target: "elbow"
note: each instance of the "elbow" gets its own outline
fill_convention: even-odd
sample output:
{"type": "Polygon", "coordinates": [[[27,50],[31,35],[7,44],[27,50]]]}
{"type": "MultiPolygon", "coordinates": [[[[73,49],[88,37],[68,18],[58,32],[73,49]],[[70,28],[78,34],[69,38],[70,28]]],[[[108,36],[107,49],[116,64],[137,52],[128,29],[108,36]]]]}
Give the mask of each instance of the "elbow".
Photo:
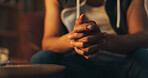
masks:
{"type": "Polygon", "coordinates": [[[47,39],[43,38],[42,43],[42,50],[51,50],[50,47],[51,46],[47,43],[47,39]]]}
{"type": "Polygon", "coordinates": [[[42,42],[42,50],[47,50],[47,46],[42,42]]]}
{"type": "Polygon", "coordinates": [[[42,43],[42,50],[47,50],[47,47],[45,43],[46,42],[43,38],[42,43]]]}

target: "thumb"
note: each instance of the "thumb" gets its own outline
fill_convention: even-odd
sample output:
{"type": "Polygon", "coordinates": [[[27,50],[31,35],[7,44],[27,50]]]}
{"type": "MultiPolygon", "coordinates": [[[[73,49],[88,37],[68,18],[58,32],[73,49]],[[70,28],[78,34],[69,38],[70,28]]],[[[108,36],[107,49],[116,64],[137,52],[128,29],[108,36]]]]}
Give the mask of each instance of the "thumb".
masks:
{"type": "Polygon", "coordinates": [[[83,23],[85,19],[85,15],[83,13],[75,22],[76,25],[82,24],[83,23]]]}

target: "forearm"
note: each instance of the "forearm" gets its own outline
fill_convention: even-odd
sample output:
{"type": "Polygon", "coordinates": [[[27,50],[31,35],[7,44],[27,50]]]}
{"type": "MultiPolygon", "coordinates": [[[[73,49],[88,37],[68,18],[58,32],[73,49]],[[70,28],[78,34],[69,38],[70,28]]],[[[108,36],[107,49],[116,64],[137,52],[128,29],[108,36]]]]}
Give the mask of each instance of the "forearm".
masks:
{"type": "Polygon", "coordinates": [[[42,42],[42,46],[43,50],[49,50],[57,53],[64,54],[71,52],[73,49],[73,48],[70,43],[70,39],[69,41],[68,36],[70,33],[59,37],[52,37],[44,38],[42,42]]]}
{"type": "Polygon", "coordinates": [[[138,33],[130,35],[108,35],[106,38],[106,42],[103,48],[102,49],[112,52],[122,54],[127,54],[139,48],[147,48],[148,46],[148,40],[147,42],[148,38],[148,32],[142,32],[138,33]]]}

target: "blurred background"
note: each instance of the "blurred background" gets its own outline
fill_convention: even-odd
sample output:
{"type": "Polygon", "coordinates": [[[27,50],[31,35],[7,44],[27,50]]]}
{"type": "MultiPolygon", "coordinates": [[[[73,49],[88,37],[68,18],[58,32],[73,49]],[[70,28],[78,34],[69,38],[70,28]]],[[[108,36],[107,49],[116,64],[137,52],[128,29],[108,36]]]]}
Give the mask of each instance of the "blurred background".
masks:
{"type": "Polygon", "coordinates": [[[28,62],[30,58],[33,54],[41,49],[40,44],[41,46],[41,40],[43,27],[44,15],[44,0],[0,0],[0,47],[8,48],[9,52],[9,59],[12,60],[13,60],[19,63],[21,62],[24,63],[28,63],[28,62]],[[29,37],[28,35],[29,33],[29,37]],[[34,37],[35,36],[37,37],[34,37]]]}
{"type": "MultiPolygon", "coordinates": [[[[9,51],[9,60],[13,60],[16,63],[29,63],[29,61],[32,55],[41,50],[41,42],[43,34],[44,20],[44,15],[45,11],[44,4],[44,0],[0,0],[0,47],[3,47],[8,49],[9,51]]],[[[148,8],[147,9],[148,0],[144,0],[147,2],[145,2],[146,12],[148,8]]]]}

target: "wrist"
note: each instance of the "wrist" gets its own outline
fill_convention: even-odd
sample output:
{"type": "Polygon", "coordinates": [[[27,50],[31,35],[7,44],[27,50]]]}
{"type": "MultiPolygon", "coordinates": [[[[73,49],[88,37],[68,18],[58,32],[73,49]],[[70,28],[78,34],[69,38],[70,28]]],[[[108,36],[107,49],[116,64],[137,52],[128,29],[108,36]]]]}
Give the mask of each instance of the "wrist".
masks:
{"type": "Polygon", "coordinates": [[[73,49],[73,46],[71,44],[71,40],[67,37],[73,32],[71,32],[67,34],[62,36],[61,38],[60,36],[61,43],[65,44],[66,45],[62,45],[68,48],[69,49],[73,49]]]}

